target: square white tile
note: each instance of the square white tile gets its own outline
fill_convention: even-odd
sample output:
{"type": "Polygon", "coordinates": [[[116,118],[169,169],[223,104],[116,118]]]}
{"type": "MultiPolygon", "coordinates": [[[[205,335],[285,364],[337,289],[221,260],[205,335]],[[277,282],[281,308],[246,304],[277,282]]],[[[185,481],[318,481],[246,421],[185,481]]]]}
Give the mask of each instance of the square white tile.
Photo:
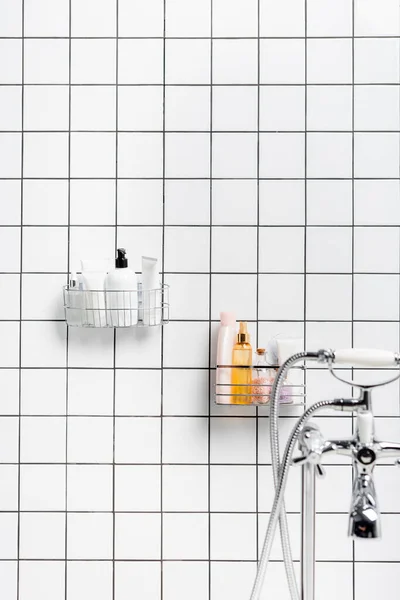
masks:
{"type": "Polygon", "coordinates": [[[21,185],[19,180],[0,180],[0,225],[20,225],[21,221],[21,185]]]}
{"type": "Polygon", "coordinates": [[[400,158],[399,149],[399,134],[392,132],[387,132],[383,133],[356,133],[354,136],[354,172],[356,178],[397,178],[398,174],[398,167],[400,158]]]}
{"type": "MultiPolygon", "coordinates": [[[[69,84],[69,43],[68,39],[27,39],[24,43],[24,83],[29,84],[46,84],[50,85],[59,84],[69,84]]],[[[16,82],[14,77],[12,83],[16,82]]]]}
{"type": "Polygon", "coordinates": [[[356,0],[354,7],[354,24],[356,36],[400,36],[400,7],[396,0],[389,0],[382,5],[378,0],[356,0]]]}
{"type": "Polygon", "coordinates": [[[249,273],[256,272],[257,268],[257,230],[253,227],[242,227],[238,228],[232,227],[213,227],[212,234],[212,272],[226,272],[249,273]],[[242,252],[244,247],[246,248],[246,253],[242,252]]]}
{"type": "Polygon", "coordinates": [[[165,176],[168,178],[205,178],[209,177],[210,167],[210,142],[208,133],[167,133],[165,136],[165,176]]]}
{"type": "Polygon", "coordinates": [[[261,0],[260,7],[260,35],[263,37],[305,37],[305,7],[300,3],[295,0],[284,0],[277,4],[272,0],[261,0]]]}
{"type": "Polygon", "coordinates": [[[299,274],[269,274],[259,276],[259,319],[266,320],[303,320],[304,316],[304,277],[299,274]],[[271,295],[271,289],[275,291],[271,295]]]}
{"type": "Polygon", "coordinates": [[[159,418],[143,417],[117,417],[115,427],[115,461],[118,463],[159,463],[161,454],[161,426],[159,418]]]}
{"type": "Polygon", "coordinates": [[[399,319],[399,307],[400,303],[399,292],[399,275],[354,275],[354,318],[358,320],[371,320],[375,321],[386,320],[393,320],[395,321],[399,319]]]}
{"type": "Polygon", "coordinates": [[[22,367],[66,367],[66,326],[64,322],[38,321],[26,321],[21,323],[21,341],[22,345],[21,364],[22,367]]]}
{"type": "Polygon", "coordinates": [[[223,466],[212,465],[210,469],[210,508],[211,512],[255,512],[256,508],[256,468],[252,466],[237,465],[223,466]]]}
{"type": "Polygon", "coordinates": [[[399,230],[394,227],[370,227],[366,228],[357,226],[354,230],[355,249],[354,262],[354,268],[355,272],[376,273],[399,273],[399,257],[397,252],[399,241],[399,230]],[[375,251],[379,247],[379,254],[375,251]]]}
{"type": "Polygon", "coordinates": [[[352,182],[349,180],[309,180],[307,183],[307,225],[352,225],[352,182]]]}
{"type": "Polygon", "coordinates": [[[211,520],[211,560],[256,560],[256,516],[253,514],[211,514],[210,518],[211,520]]]}
{"type": "Polygon", "coordinates": [[[68,225],[68,180],[61,180],[39,179],[37,180],[24,180],[23,185],[23,193],[24,197],[23,208],[23,225],[68,225]]]}
{"type": "Polygon", "coordinates": [[[21,465],[20,470],[20,503],[21,511],[64,511],[66,508],[65,503],[66,489],[65,478],[66,467],[63,465],[21,465]]]}
{"type": "Polygon", "coordinates": [[[307,133],[307,176],[311,178],[351,178],[352,174],[353,155],[352,148],[352,133],[307,133]]]}
{"type": "Polygon", "coordinates": [[[113,555],[113,518],[112,514],[87,514],[71,513],[67,515],[67,558],[76,560],[95,559],[111,559],[113,555]]]}
{"type": "Polygon", "coordinates": [[[334,227],[330,228],[326,227],[313,227],[308,229],[307,234],[307,272],[330,273],[350,273],[352,269],[352,229],[349,227],[334,227]]]}
{"type": "Polygon", "coordinates": [[[356,225],[391,225],[400,224],[400,190],[396,180],[356,180],[354,183],[354,221],[356,225]]]}
{"type": "MultiPolygon", "coordinates": [[[[241,600],[242,597],[250,596],[256,574],[256,565],[251,562],[231,561],[224,562],[222,561],[211,562],[211,593],[217,597],[223,598],[225,594],[229,594],[230,600],[241,600]]],[[[269,574],[274,568],[276,564],[271,564],[269,574]]],[[[284,577],[283,572],[280,576],[284,577]]],[[[274,590],[277,588],[274,585],[274,590]]]]}
{"type": "MultiPolygon", "coordinates": [[[[165,90],[165,129],[168,131],[210,131],[210,87],[200,86],[167,86],[165,90]]],[[[162,121],[162,114],[160,114],[161,120],[159,129],[163,130],[162,121]]],[[[157,107],[162,109],[162,101],[158,101],[157,107]]]]}
{"type": "Polygon", "coordinates": [[[256,0],[249,0],[246,4],[246,10],[243,10],[243,4],[241,0],[215,0],[212,8],[213,14],[213,37],[237,37],[242,38],[258,36],[258,5],[256,0]]]}
{"type": "Polygon", "coordinates": [[[353,91],[351,86],[345,86],[337,85],[335,86],[325,85],[323,86],[308,86],[307,91],[307,129],[311,131],[352,131],[352,113],[353,91]]]}
{"type": "Polygon", "coordinates": [[[172,561],[165,564],[163,570],[163,595],[166,600],[186,600],[188,589],[191,589],[191,600],[203,600],[208,597],[209,585],[209,564],[205,561],[179,562],[172,561]]]}
{"type": "Polygon", "coordinates": [[[105,177],[114,178],[116,173],[115,154],[115,133],[100,133],[96,132],[86,133],[80,133],[76,132],[71,134],[70,167],[70,171],[71,177],[78,178],[84,177],[88,178],[105,177]]]}
{"type": "Polygon", "coordinates": [[[256,451],[256,428],[254,419],[246,419],[223,417],[211,417],[210,444],[210,464],[230,464],[255,463],[256,451]]]}
{"type": "Polygon", "coordinates": [[[32,319],[43,320],[47,319],[60,320],[64,320],[64,314],[62,297],[59,292],[66,283],[66,276],[61,274],[26,274],[22,276],[22,319],[32,319]]]}
{"type": "Polygon", "coordinates": [[[166,513],[163,518],[163,557],[168,560],[175,559],[206,560],[208,557],[208,514],[176,514],[166,513]]]}
{"type": "Polygon", "coordinates": [[[260,82],[263,84],[300,84],[305,83],[305,44],[304,40],[296,39],[289,40],[279,39],[264,39],[260,41],[260,82]]]}
{"type": "Polygon", "coordinates": [[[307,286],[306,311],[307,319],[312,320],[342,321],[351,320],[352,316],[352,280],[351,275],[308,275],[306,281],[307,286]]]}
{"type": "Polygon", "coordinates": [[[20,275],[16,274],[0,274],[0,286],[3,291],[4,292],[0,298],[0,313],[5,320],[19,320],[20,316],[20,275]]]}
{"type": "Polygon", "coordinates": [[[214,180],[212,183],[212,219],[213,225],[257,225],[257,194],[258,196],[257,182],[250,180],[214,180]]]}
{"type": "Polygon", "coordinates": [[[3,368],[0,374],[0,383],[4,392],[4,397],[2,405],[2,415],[17,415],[19,412],[19,374],[18,369],[9,369],[3,368]]]}
{"type": "Polygon", "coordinates": [[[62,560],[65,556],[65,514],[59,513],[21,513],[20,518],[20,549],[19,554],[21,559],[41,559],[62,560]]]}
{"type": "Polygon", "coordinates": [[[395,589],[397,578],[397,563],[384,563],[380,562],[374,563],[369,561],[356,563],[355,570],[355,588],[357,595],[358,595],[366,600],[372,600],[382,593],[383,583],[386,589],[395,589]]]}
{"type": "Polygon", "coordinates": [[[162,481],[163,485],[162,489],[163,495],[163,510],[167,512],[203,512],[208,510],[208,467],[199,465],[164,465],[162,481]]]}
{"type": "Polygon", "coordinates": [[[115,519],[115,556],[117,560],[156,560],[161,558],[161,514],[137,513],[135,514],[116,514],[115,519]]]}
{"type": "Polygon", "coordinates": [[[304,269],[305,232],[303,227],[280,227],[262,227],[259,232],[259,268],[261,272],[278,272],[282,273],[287,272],[302,273],[304,269]]]}
{"type": "Polygon", "coordinates": [[[19,178],[21,175],[21,134],[15,133],[0,133],[0,151],[3,159],[0,168],[0,177],[7,178],[19,178]]]}
{"type": "MultiPolygon", "coordinates": [[[[111,131],[115,130],[116,114],[116,93],[115,88],[108,86],[90,86],[81,85],[71,87],[71,130],[82,130],[86,131],[90,130],[111,131]]],[[[118,94],[123,94],[125,89],[122,87],[118,94]]],[[[122,123],[119,121],[119,128],[122,129],[122,123]]]]}
{"type": "MultiPolygon", "coordinates": [[[[165,43],[165,84],[209,84],[211,81],[211,41],[206,39],[167,39],[165,43]]],[[[161,81],[157,81],[162,84],[162,64],[161,67],[161,81]]]]}
{"type": "Polygon", "coordinates": [[[210,236],[209,228],[203,227],[167,227],[165,231],[165,270],[172,272],[189,272],[193,273],[198,272],[208,272],[209,266],[210,236]]]}
{"type": "Polygon", "coordinates": [[[56,4],[50,0],[28,0],[24,6],[24,35],[28,37],[68,37],[69,33],[69,4],[68,0],[62,0],[56,4]]]}
{"type": "Polygon", "coordinates": [[[113,422],[112,417],[68,417],[68,443],[67,456],[68,462],[77,463],[108,463],[113,461],[113,422]],[[87,445],[87,436],[90,436],[91,444],[87,445]]]}
{"type": "Polygon", "coordinates": [[[80,369],[69,369],[68,374],[68,411],[69,415],[84,415],[88,416],[101,415],[112,415],[113,411],[113,397],[114,375],[112,371],[108,369],[95,370],[95,369],[86,370],[80,369]]]}
{"type": "Polygon", "coordinates": [[[0,116],[0,125],[1,131],[6,131],[8,130],[13,131],[22,129],[22,118],[21,114],[22,102],[22,88],[19,86],[4,86],[0,88],[0,101],[3,108],[3,111],[0,116]]]}
{"type": "MultiPolygon", "coordinates": [[[[0,42],[0,59],[1,57],[0,66],[0,84],[18,84],[22,83],[22,40],[2,39],[0,42]]],[[[25,71],[25,78],[29,72],[25,71]]]]}
{"type": "Polygon", "coordinates": [[[123,178],[157,178],[162,177],[163,169],[163,149],[162,134],[156,133],[118,133],[118,177],[123,178]]]}
{"type": "Polygon", "coordinates": [[[113,331],[110,329],[94,329],[89,332],[83,328],[75,327],[69,329],[69,353],[68,357],[69,363],[69,367],[112,368],[113,364],[113,331]]]}
{"type": "Polygon", "coordinates": [[[68,133],[39,133],[24,133],[24,152],[23,159],[24,177],[55,178],[64,178],[68,177],[68,133]]]}
{"type": "Polygon", "coordinates": [[[98,600],[109,600],[113,593],[113,575],[112,571],[113,563],[110,561],[83,561],[81,562],[69,562],[67,572],[67,580],[68,600],[84,600],[91,594],[95,594],[98,600]]]}
{"type": "Polygon", "coordinates": [[[257,133],[214,133],[212,143],[212,176],[218,178],[229,178],[234,177],[253,178],[257,177],[257,133]]]}
{"type": "Polygon", "coordinates": [[[33,417],[21,417],[21,427],[20,456],[21,462],[32,463],[61,463],[65,462],[66,421],[64,417],[31,416],[33,417]]]}
{"type": "Polygon", "coordinates": [[[20,37],[22,33],[22,1],[18,2],[14,0],[5,0],[0,7],[0,35],[6,37],[20,37]]]}
{"type": "Polygon", "coordinates": [[[2,483],[1,486],[0,511],[18,511],[18,497],[19,475],[18,471],[19,469],[17,465],[0,465],[0,474],[2,483]]]}
{"type": "Polygon", "coordinates": [[[0,430],[1,434],[0,453],[0,462],[5,463],[17,463],[19,459],[19,444],[18,440],[19,438],[18,417],[10,417],[8,416],[0,418],[0,430]]]}
{"type": "Polygon", "coordinates": [[[116,21],[117,9],[115,0],[72,0],[71,5],[71,33],[72,37],[83,37],[87,38],[94,37],[116,37],[116,21]]]}
{"type": "Polygon", "coordinates": [[[249,39],[218,39],[212,41],[213,45],[212,80],[213,84],[256,84],[258,81],[258,53],[257,40],[249,39]]]}
{"type": "Polygon", "coordinates": [[[70,511],[90,511],[94,512],[99,511],[111,511],[113,502],[113,474],[111,465],[67,465],[67,487],[68,491],[67,500],[67,509],[70,511]]]}
{"type": "Polygon", "coordinates": [[[20,340],[20,324],[17,322],[9,322],[5,321],[0,324],[0,359],[2,364],[6,367],[16,367],[20,366],[19,352],[20,340]]]}
{"type": "Polygon", "coordinates": [[[65,369],[21,369],[21,415],[66,415],[66,373],[65,369]]]}
{"type": "MultiPolygon", "coordinates": [[[[161,86],[121,86],[118,95],[118,127],[120,130],[145,131],[159,131],[163,129],[163,90],[161,86]]],[[[115,125],[115,114],[114,116],[114,127],[115,125]]]]}
{"type": "Polygon", "coordinates": [[[163,438],[162,442],[163,446],[162,458],[164,463],[177,463],[206,464],[208,461],[208,422],[207,418],[197,417],[165,417],[163,420],[163,438]]]}
{"type": "Polygon", "coordinates": [[[117,183],[117,190],[118,196],[117,201],[118,215],[117,213],[118,225],[133,225],[137,224],[150,225],[161,225],[163,220],[163,188],[162,181],[154,180],[119,180],[117,183]]]}
{"type": "MultiPolygon", "coordinates": [[[[115,84],[116,80],[116,39],[73,39],[71,42],[71,82],[74,84],[115,84]]],[[[120,66],[123,61],[123,56],[121,56],[121,61],[120,66]]]]}
{"type": "Polygon", "coordinates": [[[117,369],[115,377],[115,411],[117,415],[126,416],[130,415],[157,416],[161,415],[161,371],[153,369],[149,370],[141,369],[117,369]],[[140,394],[132,393],[135,389],[140,390],[140,394]]]}
{"type": "Polygon", "coordinates": [[[166,284],[170,286],[170,302],[174,309],[174,318],[184,320],[207,320],[209,315],[209,274],[170,274],[165,277],[166,284]]]}
{"type": "Polygon", "coordinates": [[[134,589],[139,593],[142,600],[161,600],[161,563],[156,561],[148,562],[139,561],[129,562],[123,562],[117,561],[115,564],[115,596],[116,600],[130,600],[131,590],[134,589]]]}
{"type": "Polygon", "coordinates": [[[400,39],[390,38],[383,39],[366,37],[354,40],[354,84],[363,83],[367,84],[380,83],[386,84],[393,83],[398,83],[400,78],[399,71],[400,60],[399,56],[400,44],[400,39]]]}
{"type": "Polygon", "coordinates": [[[353,327],[354,331],[354,347],[374,348],[396,352],[399,345],[398,323],[382,322],[369,322],[355,322],[353,327]]]}
{"type": "Polygon", "coordinates": [[[317,0],[309,0],[307,7],[307,32],[310,37],[318,37],[331,36],[335,37],[348,36],[352,36],[353,10],[352,0],[324,0],[324,3],[317,0]]]}
{"type": "Polygon", "coordinates": [[[281,179],[300,178],[304,178],[305,162],[305,136],[301,133],[261,133],[259,137],[260,151],[260,176],[264,178],[272,178],[281,179]]]}
{"type": "Polygon", "coordinates": [[[352,82],[352,43],[351,39],[312,39],[307,41],[307,83],[316,84],[343,84],[352,82]]]}
{"type": "Polygon", "coordinates": [[[24,272],[66,272],[67,268],[67,227],[25,227],[23,231],[23,262],[22,264],[24,272]]]}
{"type": "Polygon", "coordinates": [[[261,86],[260,91],[260,129],[267,131],[305,131],[305,88],[302,86],[261,86]]]}
{"type": "Polygon", "coordinates": [[[166,225],[208,225],[210,220],[210,183],[206,180],[165,180],[165,221],[166,225]]]}
{"type": "Polygon", "coordinates": [[[207,415],[208,411],[209,376],[206,369],[177,369],[173,368],[164,370],[163,383],[163,416],[169,416],[184,415],[184,416],[207,415]]]}
{"type": "Polygon", "coordinates": [[[70,180],[70,225],[115,225],[115,199],[116,195],[115,182],[111,180],[99,180],[92,179],[88,180],[70,180]]]}
{"type": "Polygon", "coordinates": [[[394,86],[355,86],[354,91],[355,113],[354,111],[355,123],[354,125],[356,130],[370,130],[385,131],[398,130],[400,127],[400,118],[398,109],[400,96],[398,88],[394,86]]]}
{"type": "Polygon", "coordinates": [[[211,318],[219,320],[220,313],[224,311],[230,311],[235,313],[238,320],[245,320],[247,321],[256,319],[257,287],[257,276],[248,274],[214,274],[211,280],[211,318]]]}
{"type": "Polygon", "coordinates": [[[19,591],[21,599],[26,600],[33,600],[38,596],[44,598],[48,597],[57,600],[65,600],[65,566],[62,561],[26,561],[22,560],[20,564],[20,578],[19,591]]]}
{"type": "Polygon", "coordinates": [[[118,42],[118,82],[121,84],[163,84],[163,41],[158,39],[120,39],[118,42]],[[138,57],[138,60],[132,61],[133,56],[138,57]]]}
{"type": "Polygon", "coordinates": [[[209,37],[211,33],[211,6],[206,3],[200,2],[196,0],[175,0],[166,4],[166,37],[182,37],[186,38],[195,37],[209,37]]]}
{"type": "Polygon", "coordinates": [[[122,368],[126,367],[133,368],[161,368],[161,333],[160,328],[151,328],[121,329],[117,330],[116,353],[116,366],[122,368]]]}
{"type": "Polygon", "coordinates": [[[161,466],[145,465],[122,465],[115,468],[115,511],[159,511],[161,506],[161,466]]]}
{"type": "Polygon", "coordinates": [[[163,0],[150,0],[144,4],[138,0],[120,0],[118,7],[118,15],[119,19],[118,28],[119,36],[124,37],[156,37],[163,36],[164,28],[164,5],[163,0]]]}
{"type": "Polygon", "coordinates": [[[212,122],[214,131],[257,131],[258,107],[258,100],[257,87],[242,85],[240,86],[217,86],[213,88],[213,100],[212,105],[213,111],[212,122]]]}
{"type": "Polygon", "coordinates": [[[304,225],[305,221],[305,183],[301,181],[277,180],[264,180],[259,182],[259,225],[304,225]]]}

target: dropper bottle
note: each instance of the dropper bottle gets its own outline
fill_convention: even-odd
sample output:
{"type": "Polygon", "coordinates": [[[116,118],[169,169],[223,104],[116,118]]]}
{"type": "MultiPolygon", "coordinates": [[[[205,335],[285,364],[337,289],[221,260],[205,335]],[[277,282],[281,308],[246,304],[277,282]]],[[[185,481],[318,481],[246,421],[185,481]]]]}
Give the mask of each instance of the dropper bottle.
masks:
{"type": "Polygon", "coordinates": [[[252,404],[251,388],[252,378],[252,348],[250,342],[250,335],[248,332],[246,322],[240,322],[239,327],[239,332],[237,335],[237,340],[233,348],[232,357],[232,404],[252,404]]]}

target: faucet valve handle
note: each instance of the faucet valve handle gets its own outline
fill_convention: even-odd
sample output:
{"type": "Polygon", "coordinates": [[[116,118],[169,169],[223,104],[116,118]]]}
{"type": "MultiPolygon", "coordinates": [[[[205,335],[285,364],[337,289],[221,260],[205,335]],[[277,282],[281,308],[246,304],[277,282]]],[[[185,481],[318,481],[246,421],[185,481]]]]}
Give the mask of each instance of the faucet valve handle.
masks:
{"type": "Polygon", "coordinates": [[[323,477],[324,479],[326,475],[326,471],[324,467],[319,463],[318,462],[315,466],[316,472],[317,477],[322,479],[323,477]]]}

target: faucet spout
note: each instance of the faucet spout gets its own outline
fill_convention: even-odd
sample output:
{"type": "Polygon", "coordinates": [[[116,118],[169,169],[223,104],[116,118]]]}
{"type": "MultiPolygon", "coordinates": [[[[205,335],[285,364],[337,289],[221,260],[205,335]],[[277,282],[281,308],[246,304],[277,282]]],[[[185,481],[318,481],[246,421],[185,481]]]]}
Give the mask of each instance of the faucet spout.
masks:
{"type": "Polygon", "coordinates": [[[367,473],[359,473],[354,481],[349,523],[349,535],[355,538],[362,538],[375,539],[381,537],[381,522],[375,487],[372,475],[367,473]]]}

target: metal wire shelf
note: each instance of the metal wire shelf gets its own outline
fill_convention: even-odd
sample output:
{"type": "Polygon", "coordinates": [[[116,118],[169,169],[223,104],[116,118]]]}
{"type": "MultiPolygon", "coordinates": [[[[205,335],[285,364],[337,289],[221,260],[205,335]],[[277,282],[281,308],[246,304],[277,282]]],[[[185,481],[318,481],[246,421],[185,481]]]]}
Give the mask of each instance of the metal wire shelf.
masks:
{"type": "MultiPolygon", "coordinates": [[[[268,406],[276,373],[280,365],[268,365],[269,375],[260,375],[261,371],[260,366],[217,365],[216,370],[215,399],[215,403],[221,405],[233,405],[268,406]],[[250,373],[234,383],[234,370],[239,370],[250,373]],[[245,383],[246,379],[249,383],[245,383]]],[[[306,394],[306,385],[302,382],[296,382],[291,380],[284,383],[279,401],[282,406],[304,406],[306,394]]],[[[297,372],[295,376],[301,377],[301,371],[305,367],[297,367],[297,372]]]]}
{"type": "Polygon", "coordinates": [[[66,286],[63,289],[65,318],[68,326],[90,328],[112,328],[151,327],[164,325],[169,322],[169,287],[166,283],[156,289],[128,291],[82,290],[76,287],[66,286]]]}

